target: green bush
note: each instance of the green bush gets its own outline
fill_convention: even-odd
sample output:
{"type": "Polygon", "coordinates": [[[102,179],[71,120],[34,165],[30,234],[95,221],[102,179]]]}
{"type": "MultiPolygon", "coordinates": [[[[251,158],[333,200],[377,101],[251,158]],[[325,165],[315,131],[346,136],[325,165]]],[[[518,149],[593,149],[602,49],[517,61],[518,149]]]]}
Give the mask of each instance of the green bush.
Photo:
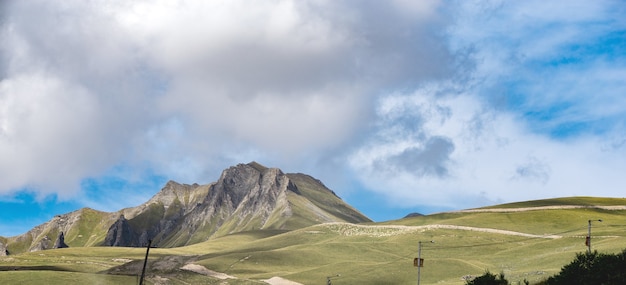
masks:
{"type": "Polygon", "coordinates": [[[621,285],[626,284],[626,249],[619,254],[605,254],[595,251],[592,253],[579,253],[574,260],[570,264],[566,265],[562,268],[560,273],[552,277],[548,278],[544,284],[549,285],[568,285],[572,284],[585,285],[621,285]]]}
{"type": "Polygon", "coordinates": [[[471,280],[466,280],[466,285],[507,285],[511,284],[505,279],[504,273],[501,273],[498,275],[493,274],[488,271],[486,273],[481,276],[475,278],[471,280]]]}

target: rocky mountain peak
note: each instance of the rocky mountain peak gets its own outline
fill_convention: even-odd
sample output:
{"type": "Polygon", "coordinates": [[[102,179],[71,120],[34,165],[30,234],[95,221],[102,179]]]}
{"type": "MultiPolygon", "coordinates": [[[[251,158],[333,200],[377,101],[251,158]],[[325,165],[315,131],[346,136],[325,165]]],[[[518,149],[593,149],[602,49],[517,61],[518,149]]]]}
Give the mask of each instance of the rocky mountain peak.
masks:
{"type": "Polygon", "coordinates": [[[245,200],[249,200],[253,197],[257,200],[270,199],[274,200],[281,192],[288,190],[298,194],[297,188],[281,170],[277,168],[273,168],[259,167],[259,163],[239,164],[223,171],[219,179],[211,189],[210,193],[205,202],[216,204],[214,203],[223,202],[220,198],[225,198],[227,202],[232,209],[236,209],[245,200]]]}
{"type": "Polygon", "coordinates": [[[185,184],[181,184],[170,179],[166,184],[160,191],[149,200],[146,204],[157,203],[161,203],[167,206],[171,205],[177,200],[181,202],[181,198],[188,197],[191,192],[200,185],[194,183],[193,185],[185,184]]]}
{"type": "Polygon", "coordinates": [[[266,169],[267,169],[267,167],[262,165],[259,163],[255,161],[253,161],[247,164],[248,165],[262,172],[266,169]]]}
{"type": "Polygon", "coordinates": [[[56,217],[48,222],[37,227],[25,234],[14,238],[8,243],[3,243],[11,250],[15,244],[33,251],[56,247],[53,238],[63,232],[56,240],[59,245],[70,243],[73,247],[98,245],[119,246],[145,246],[148,240],[152,240],[152,244],[159,247],[181,246],[201,242],[212,238],[245,231],[270,229],[275,230],[291,230],[326,222],[366,222],[370,220],[344,202],[318,180],[304,174],[286,174],[278,168],[268,168],[254,161],[246,164],[239,164],[223,170],[217,181],[205,185],[193,184],[184,184],[174,181],[168,181],[159,192],[146,202],[136,207],[126,208],[114,213],[108,213],[86,208],[56,217]]]}

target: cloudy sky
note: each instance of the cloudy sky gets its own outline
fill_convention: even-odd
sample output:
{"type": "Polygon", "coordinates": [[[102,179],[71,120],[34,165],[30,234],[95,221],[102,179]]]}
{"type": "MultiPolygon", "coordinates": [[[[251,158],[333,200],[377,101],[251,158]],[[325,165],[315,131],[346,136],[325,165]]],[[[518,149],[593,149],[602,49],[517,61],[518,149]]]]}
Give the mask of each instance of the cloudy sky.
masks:
{"type": "Polygon", "coordinates": [[[12,1],[0,3],[0,236],[17,235],[59,214],[86,207],[109,211],[140,204],[159,191],[168,179],[190,184],[215,182],[224,168],[253,161],[288,172],[303,172],[318,178],[348,202],[376,221],[399,218],[411,212],[428,213],[507,202],[574,195],[624,197],[626,190],[626,6],[623,1],[487,1],[408,1],[299,1],[279,0],[257,1],[133,1],[120,0],[12,1]]]}

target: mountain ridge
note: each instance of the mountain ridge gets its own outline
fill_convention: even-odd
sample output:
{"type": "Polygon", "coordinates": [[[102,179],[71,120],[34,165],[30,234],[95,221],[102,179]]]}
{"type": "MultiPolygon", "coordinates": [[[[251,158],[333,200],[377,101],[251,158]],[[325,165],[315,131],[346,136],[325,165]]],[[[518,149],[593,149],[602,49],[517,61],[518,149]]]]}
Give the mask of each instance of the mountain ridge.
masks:
{"type": "Polygon", "coordinates": [[[161,247],[173,247],[187,245],[238,232],[262,229],[291,230],[319,223],[332,222],[347,222],[352,223],[371,222],[371,220],[354,208],[344,202],[331,190],[318,180],[308,175],[299,173],[286,174],[277,168],[269,168],[255,162],[228,167],[224,170],[217,181],[205,185],[193,184],[183,184],[170,180],[157,193],[144,203],[135,207],[124,208],[116,212],[104,212],[86,208],[59,215],[21,235],[5,238],[3,243],[10,253],[17,253],[51,248],[58,243],[63,233],[64,242],[71,247],[107,245],[112,246],[143,246],[151,239],[154,245],[161,247]]]}

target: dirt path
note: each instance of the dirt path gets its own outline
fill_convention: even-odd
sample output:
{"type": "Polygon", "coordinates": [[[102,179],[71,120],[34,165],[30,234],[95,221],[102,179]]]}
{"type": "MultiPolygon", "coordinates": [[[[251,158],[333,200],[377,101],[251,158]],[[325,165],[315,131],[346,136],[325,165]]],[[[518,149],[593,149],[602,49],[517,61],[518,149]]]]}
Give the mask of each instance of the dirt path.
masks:
{"type": "Polygon", "coordinates": [[[478,209],[474,209],[454,211],[451,213],[478,213],[482,212],[493,213],[522,212],[526,211],[549,210],[574,209],[592,209],[615,210],[626,210],[626,206],[621,205],[617,206],[598,206],[576,205],[565,205],[561,206],[542,206],[536,207],[514,208],[494,208],[478,209]]]}
{"type": "Polygon", "coordinates": [[[377,237],[392,236],[411,233],[421,231],[437,229],[445,229],[471,231],[517,236],[536,238],[556,239],[563,237],[558,235],[539,235],[513,231],[488,228],[440,224],[435,224],[419,226],[387,225],[364,225],[344,223],[330,223],[325,225],[330,229],[345,236],[368,236],[377,237]]]}
{"type": "Polygon", "coordinates": [[[435,225],[420,226],[430,229],[449,229],[471,231],[482,232],[499,234],[506,235],[520,236],[527,237],[538,238],[555,239],[563,237],[559,235],[538,235],[512,231],[495,229],[464,226],[433,224],[435,225]]]}
{"type": "Polygon", "coordinates": [[[237,279],[237,277],[231,276],[224,273],[214,271],[207,268],[201,265],[195,264],[191,264],[191,263],[183,266],[181,269],[189,271],[208,276],[222,280],[229,279],[237,279]]]}

